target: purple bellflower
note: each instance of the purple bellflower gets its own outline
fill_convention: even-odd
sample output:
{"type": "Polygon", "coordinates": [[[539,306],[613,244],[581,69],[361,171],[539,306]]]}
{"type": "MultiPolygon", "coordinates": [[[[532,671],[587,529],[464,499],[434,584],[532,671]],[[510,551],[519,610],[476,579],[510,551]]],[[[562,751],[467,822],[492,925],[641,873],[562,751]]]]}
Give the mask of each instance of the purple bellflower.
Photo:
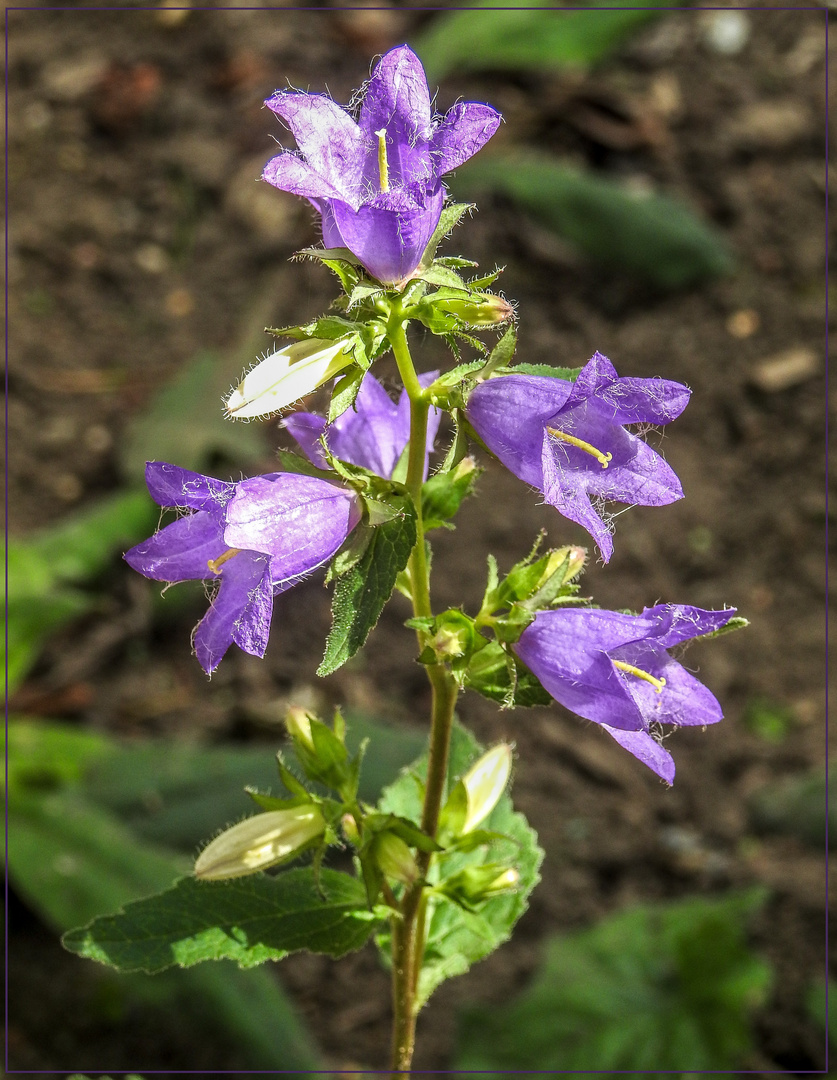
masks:
{"type": "Polygon", "coordinates": [[[684,385],[663,379],[620,378],[609,360],[597,352],[581,371],[575,383],[556,378],[511,374],[490,379],[476,386],[466,403],[466,417],[489,450],[514,474],[543,493],[546,501],[569,519],[583,526],[593,537],[605,562],[609,561],[613,546],[609,529],[592,504],[591,498],[643,505],[663,505],[680,499],[684,492],[676,475],[663,459],[640,438],[624,429],[629,424],[665,424],[679,416],[688,402],[691,391],[684,385]]]}
{"type": "Polygon", "coordinates": [[[197,658],[208,675],[212,673],[233,641],[247,653],[262,657],[267,647],[274,598],[333,557],[362,517],[358,496],[338,485],[320,479],[287,473],[268,474],[231,484],[163,462],[149,462],[146,468],[146,480],[150,494],[160,506],[185,508],[191,511],[127,552],[124,557],[131,567],[150,579],[171,582],[194,579],[221,582],[207,612],[194,631],[193,642],[197,658]]]}
{"type": "Polygon", "coordinates": [[[710,611],[688,606],[658,604],[637,616],[596,609],[560,609],[538,613],[513,648],[554,699],[576,714],[599,724],[621,745],[670,784],[674,777],[674,759],[651,734],[651,725],[702,726],[722,720],[722,710],[714,695],[667,652],[673,646],[724,627],[735,614],[735,609],[710,611]]]}
{"type": "MultiPolygon", "coordinates": [[[[406,391],[402,390],[398,403],[393,402],[381,385],[371,374],[365,374],[353,407],[345,411],[329,426],[325,418],[313,413],[297,412],[286,418],[283,424],[312,463],[323,469],[329,468],[320,439],[325,435],[330,452],[338,459],[364,468],[385,479],[390,479],[409,440],[410,430],[410,403],[406,391]]],[[[429,459],[442,415],[436,408],[431,408],[428,418],[424,473],[426,479],[429,459]]],[[[438,378],[438,371],[419,375],[419,383],[426,388],[438,378]]]]}
{"type": "Polygon", "coordinates": [[[264,103],[289,126],[300,152],[284,151],[266,164],[262,178],[278,188],[307,198],[321,215],[325,247],[348,247],[374,277],[385,283],[401,283],[414,272],[440,219],[446,192],[440,178],[473,156],[493,135],[502,118],[488,105],[469,101],[455,105],[443,117],[434,119],[425,73],[417,56],[405,45],[391,50],[378,62],[366,86],[357,121],[348,112],[325,95],[279,90],[264,103]]]}

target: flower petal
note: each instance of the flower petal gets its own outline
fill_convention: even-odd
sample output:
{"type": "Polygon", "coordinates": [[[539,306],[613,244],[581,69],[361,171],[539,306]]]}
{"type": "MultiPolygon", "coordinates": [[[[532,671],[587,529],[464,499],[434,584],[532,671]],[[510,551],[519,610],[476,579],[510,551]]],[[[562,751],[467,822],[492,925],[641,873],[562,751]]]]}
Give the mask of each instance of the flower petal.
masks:
{"type": "Polygon", "coordinates": [[[150,579],[171,582],[195,579],[204,579],[212,576],[207,564],[209,560],[216,559],[227,549],[223,537],[223,524],[220,518],[207,512],[199,511],[174,521],[145,541],[130,549],[124,556],[126,562],[134,569],[150,579]]]}
{"type": "Polygon", "coordinates": [[[309,460],[318,467],[324,469],[329,468],[320,440],[327,427],[325,418],[312,413],[302,412],[296,412],[291,414],[283,420],[281,426],[288,430],[309,460]]]}
{"type": "Polygon", "coordinates": [[[737,612],[736,608],[728,608],[721,610],[707,610],[685,605],[664,604],[644,609],[642,618],[659,620],[660,626],[657,639],[662,646],[668,648],[683,642],[715,631],[724,627],[737,612]]]}
{"type": "Polygon", "coordinates": [[[274,585],[297,579],[326,562],[342,545],[348,535],[360,520],[361,514],[357,496],[338,485],[312,477],[293,474],[280,474],[273,482],[259,476],[237,484],[236,496],[229,505],[224,539],[227,546],[259,551],[271,556],[271,578],[274,585]]]}
{"type": "Polygon", "coordinates": [[[647,731],[630,731],[613,728],[606,725],[602,725],[607,732],[624,748],[663,779],[669,786],[674,782],[675,768],[672,756],[647,731]]]}
{"type": "MultiPolygon", "coordinates": [[[[386,130],[386,151],[391,184],[400,185],[429,181],[434,178],[433,162],[428,145],[432,132],[432,112],[426,77],[420,61],[410,48],[405,45],[390,50],[377,64],[367,85],[358,121],[359,128],[377,145],[377,132],[386,130]]],[[[380,177],[376,158],[373,169],[368,162],[366,178],[376,190],[380,190],[380,177]]]]}
{"type": "Polygon", "coordinates": [[[344,109],[325,95],[283,91],[276,93],[264,103],[286,122],[309,166],[341,195],[344,200],[358,205],[363,190],[363,172],[370,155],[376,160],[377,140],[371,140],[344,109]]]}
{"type": "Polygon", "coordinates": [[[285,151],[267,162],[263,170],[262,179],[276,188],[311,199],[322,198],[339,198],[348,197],[348,193],[338,188],[294,153],[290,151],[285,151]]]}
{"type": "MultiPolygon", "coordinates": [[[[613,543],[609,527],[593,507],[587,492],[594,465],[600,467],[596,461],[587,454],[572,447],[567,448],[582,455],[585,459],[577,469],[562,466],[555,446],[548,432],[544,432],[543,438],[541,464],[542,480],[540,486],[546,503],[553,506],[565,517],[577,523],[587,530],[596,543],[603,560],[606,564],[612,555],[613,543]]],[[[559,444],[562,453],[564,444],[559,444]]]]}
{"type": "Polygon", "coordinates": [[[234,485],[165,462],[147,462],[145,476],[149,492],[154,500],[160,505],[166,507],[186,507],[193,510],[220,511],[234,492],[234,485]]]}
{"type": "Polygon", "coordinates": [[[432,136],[431,149],[434,160],[434,170],[437,176],[448,173],[477,153],[494,134],[501,121],[501,115],[494,109],[486,104],[475,102],[462,102],[453,106],[446,114],[432,136]]]}
{"type": "Polygon", "coordinates": [[[610,416],[613,422],[620,424],[644,423],[666,424],[680,415],[688,403],[691,395],[690,389],[683,384],[659,378],[619,378],[597,394],[597,402],[611,410],[610,416]]]}
{"type": "Polygon", "coordinates": [[[674,725],[702,726],[720,721],[723,717],[721,707],[712,693],[696,678],[666,652],[657,638],[651,637],[610,651],[611,659],[627,663],[665,683],[659,691],[648,681],[629,672],[618,672],[638,706],[647,725],[655,722],[674,725]]]}
{"type": "Polygon", "coordinates": [[[368,373],[363,379],[353,408],[346,411],[328,428],[328,445],[337,458],[367,469],[381,477],[389,478],[406,441],[400,439],[402,432],[396,429],[396,406],[378,381],[368,373]]]}
{"type": "Polygon", "coordinates": [[[355,211],[346,203],[334,200],[330,205],[336,227],[339,231],[343,244],[355,254],[374,277],[386,284],[401,282],[415,270],[441,216],[445,193],[441,185],[419,202],[414,193],[401,189],[379,194],[374,200],[355,211]]]}
{"type": "Polygon", "coordinates": [[[266,557],[242,551],[226,562],[221,569],[220,587],[210,603],[209,609],[195,630],[194,645],[197,658],[208,675],[217,667],[230,645],[237,637],[251,645],[247,650],[263,656],[269,630],[271,608],[266,606],[264,598],[264,583],[268,577],[268,561],[266,557]]]}
{"type": "Polygon", "coordinates": [[[540,612],[523,633],[514,647],[516,653],[554,699],[576,714],[592,721],[624,729],[637,730],[643,727],[643,716],[624,682],[615,671],[605,650],[609,640],[618,640],[624,633],[636,633],[636,627],[613,618],[616,613],[583,611],[540,612]]]}

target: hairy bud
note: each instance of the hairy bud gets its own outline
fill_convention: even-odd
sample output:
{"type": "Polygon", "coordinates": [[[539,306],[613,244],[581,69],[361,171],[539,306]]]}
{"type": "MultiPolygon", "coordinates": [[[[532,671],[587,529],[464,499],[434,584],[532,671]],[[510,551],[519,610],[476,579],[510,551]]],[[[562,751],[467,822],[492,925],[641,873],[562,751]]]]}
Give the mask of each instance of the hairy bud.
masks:
{"type": "Polygon", "coordinates": [[[467,812],[461,832],[465,834],[475,828],[491,813],[505,790],[510,774],[512,762],[512,748],[507,744],[500,743],[484,754],[472,767],[462,779],[467,795],[467,812]]]}
{"type": "Polygon", "coordinates": [[[219,880],[247,875],[280,863],[299,853],[324,832],[326,823],[318,807],[310,804],[284,810],[268,811],[247,819],[221,833],[202,851],[195,864],[195,876],[205,880],[219,880]]]}

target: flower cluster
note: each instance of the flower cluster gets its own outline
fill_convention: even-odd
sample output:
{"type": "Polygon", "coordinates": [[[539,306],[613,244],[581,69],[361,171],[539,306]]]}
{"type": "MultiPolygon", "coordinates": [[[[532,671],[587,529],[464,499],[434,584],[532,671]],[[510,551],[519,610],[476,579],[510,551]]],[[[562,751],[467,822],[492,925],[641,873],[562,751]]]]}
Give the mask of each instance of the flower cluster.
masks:
{"type": "MultiPolygon", "coordinates": [[[[257,657],[266,651],[274,598],[331,560],[363,522],[340,566],[353,565],[376,547],[370,535],[412,512],[420,522],[400,549],[389,533],[379,546],[388,562],[385,575],[371,561],[364,571],[373,582],[383,576],[413,597],[424,663],[446,664],[460,686],[472,686],[496,700],[511,702],[522,671],[542,700],[546,693],[575,713],[602,726],[616,741],[670,784],[675,773],[672,758],[659,742],[659,725],[708,725],[723,718],[715,697],[669,654],[671,648],[729,625],[735,610],[710,611],[664,603],[634,615],[566,605],[585,560],[566,548],[518,564],[498,592],[496,562],[481,614],[472,620],[459,609],[447,613],[444,626],[416,601],[416,566],[427,576],[424,554],[408,567],[409,549],[429,529],[447,523],[471,488],[477,471],[459,450],[462,439],[473,438],[566,518],[587,529],[607,563],[614,545],[602,508],[606,501],[659,507],[684,497],[675,471],[630,427],[669,424],[685,409],[691,392],[682,384],[658,378],[624,378],[598,351],[579,372],[510,368],[515,329],[508,331],[488,360],[416,377],[403,328],[413,319],[454,346],[456,337],[475,343],[469,332],[510,319],[513,308],[503,299],[481,291],[496,275],[465,283],[457,273],[469,260],[434,258],[439,237],[462,215],[463,206],[443,211],[446,194],[441,178],[479,151],[499,126],[500,115],[488,105],[465,101],[436,118],[422,65],[407,45],[383,55],[363,91],[356,117],[324,95],[281,90],[265,102],[292,130],[298,150],[284,150],[264,167],[265,181],[308,199],[321,216],[324,244],[346,292],[333,315],[285,332],[298,339],[255,366],[225,402],[228,416],[254,418],[282,410],[314,388],[339,375],[329,417],[298,411],[281,421],[307,459],[297,472],[276,472],[228,483],[161,462],[147,464],[148,489],[158,504],[184,513],[124,557],[146,577],[168,582],[194,578],[217,586],[193,637],[196,654],[207,674],[215,669],[232,642],[257,657]],[[428,481],[428,466],[442,415],[438,405],[455,413],[459,431],[444,466],[428,481]],[[407,390],[394,402],[367,367],[391,347],[407,390]],[[422,471],[406,455],[419,452],[426,429],[422,471]],[[354,272],[359,263],[376,281],[354,272]]],[[[285,857],[289,828],[295,841],[320,834],[321,826],[282,810],[258,823],[276,831],[238,834],[255,865],[285,857]]],[[[498,798],[508,778],[512,752],[503,747],[492,758],[491,800],[498,798]]],[[[404,837],[379,841],[390,863],[405,867],[404,837]]],[[[468,800],[480,802],[466,782],[459,812],[470,829],[481,816],[468,800]]],[[[206,854],[214,874],[216,855],[227,874],[224,844],[206,854]]]]}

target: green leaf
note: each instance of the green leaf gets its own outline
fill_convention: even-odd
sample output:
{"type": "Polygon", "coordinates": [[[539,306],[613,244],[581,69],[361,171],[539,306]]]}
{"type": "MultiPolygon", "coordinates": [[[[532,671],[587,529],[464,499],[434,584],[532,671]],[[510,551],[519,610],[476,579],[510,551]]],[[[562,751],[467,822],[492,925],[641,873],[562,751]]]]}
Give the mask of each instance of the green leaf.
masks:
{"type": "Polygon", "coordinates": [[[471,658],[465,677],[464,685],[506,708],[549,705],[553,700],[534,675],[511,654],[505,651],[499,643],[491,641],[471,658]]]}
{"type": "Polygon", "coordinates": [[[443,209],[439,222],[425,249],[416,276],[424,278],[422,271],[428,271],[432,266],[439,244],[453,229],[459,222],[465,213],[474,210],[473,205],[452,203],[443,209]]]}
{"type": "Polygon", "coordinates": [[[422,487],[422,511],[425,531],[443,526],[455,515],[465,498],[473,492],[474,485],[482,470],[474,465],[473,460],[465,458],[451,472],[439,472],[425,481],[422,487]]]}
{"type": "Polygon", "coordinates": [[[596,262],[624,274],[636,274],[655,287],[674,290],[731,272],[734,264],[721,235],[681,202],[666,195],[633,192],[618,182],[560,164],[547,156],[520,152],[510,155],[480,157],[457,174],[455,187],[470,194],[486,189],[503,192],[543,224],[563,237],[596,262]]]}
{"type": "Polygon", "coordinates": [[[338,381],[333,392],[328,411],[328,424],[332,423],[343,413],[353,406],[358,394],[365,371],[360,367],[353,367],[344,375],[338,381]]]}
{"type": "Polygon", "coordinates": [[[657,16],[653,10],[641,9],[601,10],[610,5],[602,3],[592,10],[572,11],[526,9],[471,12],[466,9],[439,16],[431,22],[427,31],[416,39],[414,46],[423,61],[429,80],[435,81],[452,72],[544,68],[554,69],[587,67],[606,57],[635,31],[657,16]]]}
{"type": "Polygon", "coordinates": [[[509,369],[509,374],[520,374],[544,377],[551,377],[574,382],[582,369],[561,367],[543,364],[535,364],[519,363],[509,369]]]}
{"type": "Polygon", "coordinates": [[[509,1070],[539,1069],[561,1072],[580,1070],[670,1071],[731,1070],[741,1066],[754,1046],[749,1024],[750,1012],[765,999],[771,980],[771,968],[746,947],[746,920],[765,902],[764,890],[718,899],[697,898],[667,905],[628,908],[579,934],[551,939],[541,971],[517,1001],[500,1009],[470,1008],[463,1013],[455,1067],[459,1070],[485,1070],[490,1077],[506,1076],[509,1070]]]}
{"type": "Polygon", "coordinates": [[[70,951],[125,971],[157,972],[174,965],[189,967],[206,960],[233,959],[243,968],[284,957],[301,949],[337,957],[361,947],[376,927],[369,918],[364,887],[350,875],[326,869],[320,871],[320,883],[325,899],[318,892],[312,867],[291,870],[274,877],[255,875],[222,882],[201,882],[187,876],[169,890],[129,904],[117,914],[96,918],[86,927],[67,933],[62,942],[70,951]]]}
{"type": "Polygon", "coordinates": [[[259,425],[235,425],[223,417],[222,400],[229,394],[231,378],[235,379],[238,372],[230,370],[230,355],[202,352],[160,391],[149,410],[134,421],[121,445],[120,463],[127,475],[136,481],[143,480],[146,461],[174,461],[181,467],[201,471],[215,454],[221,454],[232,463],[256,461],[264,455],[265,445],[259,425]]]}
{"type": "Polygon", "coordinates": [[[326,644],[325,654],[317,673],[323,677],[335,671],[361,648],[371,630],[376,624],[383,608],[392,593],[398,573],[406,566],[416,539],[415,512],[411,504],[403,503],[403,515],[374,528],[374,533],[363,555],[347,572],[337,579],[332,603],[333,623],[326,644]]]}
{"type": "MultiPolygon", "coordinates": [[[[509,797],[505,794],[481,827],[504,835],[505,839],[474,851],[447,855],[431,866],[431,881],[437,881],[439,874],[451,876],[467,868],[500,861],[516,867],[520,876],[518,890],[488,899],[476,914],[444,900],[431,900],[423,965],[418,986],[417,999],[420,1007],[444,980],[463,973],[509,938],[512,928],[528,906],[528,897],[540,878],[538,870],[544,854],[537,844],[537,837],[522,815],[514,811],[509,797]]],[[[426,777],[427,759],[426,754],[410,768],[404,771],[396,782],[384,791],[379,810],[417,821],[421,815],[421,790],[415,779],[426,777]]],[[[448,777],[448,791],[482,753],[482,749],[470,733],[456,723],[452,735],[448,777]]],[[[389,930],[384,930],[376,939],[387,960],[390,946],[389,930]]]]}

